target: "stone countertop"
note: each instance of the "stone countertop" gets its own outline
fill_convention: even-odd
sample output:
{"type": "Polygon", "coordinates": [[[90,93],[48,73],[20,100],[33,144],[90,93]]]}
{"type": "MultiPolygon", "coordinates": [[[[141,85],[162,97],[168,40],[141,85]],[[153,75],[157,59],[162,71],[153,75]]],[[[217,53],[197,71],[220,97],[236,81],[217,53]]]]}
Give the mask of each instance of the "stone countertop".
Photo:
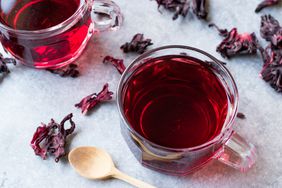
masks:
{"type": "MultiPolygon", "coordinates": [[[[85,145],[89,145],[104,148],[112,155],[117,167],[121,170],[133,176],[162,188],[183,187],[183,188],[222,187],[282,187],[282,128],[281,123],[282,101],[282,95],[277,93],[258,76],[262,63],[259,57],[238,57],[229,61],[227,66],[234,76],[237,83],[240,95],[240,111],[247,115],[247,120],[237,120],[236,130],[257,147],[258,155],[257,164],[245,174],[214,161],[204,168],[186,177],[177,177],[165,175],[145,168],[138,163],[129,150],[120,133],[119,122],[119,117],[115,100],[99,107],[90,116],[84,116],[74,106],[81,98],[93,92],[100,90],[105,82],[110,83],[110,89],[115,91],[120,77],[119,73],[110,66],[106,66],[101,63],[104,56],[110,54],[116,57],[124,58],[127,66],[136,55],[125,55],[120,51],[119,46],[130,39],[136,32],[143,32],[145,36],[153,39],[154,47],[170,44],[182,44],[200,48],[221,59],[220,55],[214,51],[216,47],[222,39],[215,30],[209,29],[206,22],[200,21],[190,14],[186,19],[171,20],[172,15],[164,10],[162,15],[158,12],[156,2],[147,0],[116,0],[123,12],[125,19],[123,27],[118,32],[106,32],[94,35],[86,50],[79,59],[81,76],[76,79],[59,77],[46,71],[40,71],[22,66],[13,69],[11,74],[0,83],[0,116],[1,120],[0,129],[0,188],[33,188],[68,187],[79,188],[95,187],[116,188],[130,186],[118,180],[100,181],[92,181],[82,178],[74,172],[66,160],[56,163],[51,159],[44,161],[35,155],[29,145],[33,133],[41,121],[48,123],[51,117],[59,121],[69,112],[74,112],[74,120],[77,124],[76,134],[72,137],[70,148],[85,145]]],[[[238,0],[234,1],[218,0],[210,0],[209,7],[209,19],[224,28],[238,27],[239,32],[254,32],[259,36],[260,16],[264,13],[270,13],[282,23],[282,6],[263,10],[261,14],[255,14],[254,9],[261,0],[238,0]]]]}

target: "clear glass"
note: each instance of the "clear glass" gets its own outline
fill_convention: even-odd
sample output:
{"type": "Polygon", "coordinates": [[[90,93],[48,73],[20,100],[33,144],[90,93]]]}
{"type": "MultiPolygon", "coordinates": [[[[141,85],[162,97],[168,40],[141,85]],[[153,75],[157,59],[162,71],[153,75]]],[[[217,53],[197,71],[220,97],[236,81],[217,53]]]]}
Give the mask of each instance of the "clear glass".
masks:
{"type": "Polygon", "coordinates": [[[123,74],[118,87],[117,98],[119,111],[121,119],[121,131],[123,136],[132,152],[135,156],[144,166],[165,173],[175,175],[185,175],[194,171],[203,166],[213,159],[217,159],[225,164],[242,171],[245,171],[251,167],[254,163],[256,158],[255,147],[250,143],[246,141],[236,133],[233,130],[235,117],[236,119],[238,102],[238,91],[235,83],[230,73],[221,62],[209,54],[201,50],[192,47],[176,45],[162,47],[149,51],[135,59],[125,71],[123,74]],[[195,147],[178,149],[165,147],[155,144],[143,137],[131,127],[125,116],[123,109],[123,104],[125,92],[125,84],[130,77],[138,68],[142,64],[149,58],[154,58],[169,55],[178,55],[181,53],[186,53],[205,62],[209,63],[213,72],[215,73],[225,88],[228,100],[228,109],[227,116],[221,131],[220,134],[213,139],[201,145],[195,147]]]}
{"type": "MultiPolygon", "coordinates": [[[[86,46],[94,31],[115,30],[121,26],[122,22],[122,15],[118,6],[114,2],[105,0],[80,0],[80,5],[74,14],[66,20],[59,24],[42,30],[20,30],[12,28],[0,23],[0,30],[1,34],[0,39],[4,49],[18,60],[25,65],[36,68],[58,68],[66,65],[72,62],[80,56],[86,46]],[[103,19],[98,21],[95,17],[96,14],[103,15],[102,17],[107,17],[107,20],[103,19]]],[[[0,0],[0,4],[3,1],[11,1],[9,0],[0,0]]]]}

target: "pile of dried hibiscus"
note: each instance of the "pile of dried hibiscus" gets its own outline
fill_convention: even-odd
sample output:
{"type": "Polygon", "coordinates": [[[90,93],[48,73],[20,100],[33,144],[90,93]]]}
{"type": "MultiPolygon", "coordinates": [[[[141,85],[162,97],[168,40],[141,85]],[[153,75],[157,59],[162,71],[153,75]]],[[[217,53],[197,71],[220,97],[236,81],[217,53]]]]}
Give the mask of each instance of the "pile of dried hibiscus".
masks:
{"type": "Polygon", "coordinates": [[[266,48],[260,47],[259,49],[261,53],[264,64],[261,72],[261,76],[265,81],[269,82],[272,87],[278,92],[282,92],[282,28],[277,20],[270,15],[264,15],[266,16],[262,16],[261,23],[260,33],[262,38],[263,38],[270,43],[269,44],[266,48]]]}
{"type": "Polygon", "coordinates": [[[224,40],[218,45],[217,50],[224,58],[230,58],[237,55],[244,54],[256,54],[258,50],[261,54],[264,63],[262,70],[260,74],[263,79],[267,82],[278,92],[282,92],[282,28],[277,20],[270,15],[264,15],[261,19],[261,23],[260,34],[262,38],[266,40],[269,44],[267,47],[263,48],[260,44],[255,34],[253,33],[250,34],[248,33],[239,34],[236,28],[234,28],[229,31],[226,29],[221,29],[213,23],[208,26],[215,27],[218,31],[220,35],[224,37],[224,40]]]}

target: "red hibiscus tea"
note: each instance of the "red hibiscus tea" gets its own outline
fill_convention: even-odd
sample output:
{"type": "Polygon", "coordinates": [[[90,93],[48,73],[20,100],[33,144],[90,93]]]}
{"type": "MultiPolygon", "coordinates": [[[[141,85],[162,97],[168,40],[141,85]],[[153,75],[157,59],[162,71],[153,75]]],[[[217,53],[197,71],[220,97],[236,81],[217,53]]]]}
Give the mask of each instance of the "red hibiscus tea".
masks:
{"type": "Polygon", "coordinates": [[[246,171],[253,165],[256,159],[256,151],[254,146],[234,131],[235,121],[239,100],[237,87],[231,74],[222,64],[222,63],[211,55],[199,49],[187,46],[175,45],[170,45],[157,48],[143,54],[136,58],[125,70],[119,83],[117,95],[117,104],[121,119],[121,132],[127,144],[137,160],[144,166],[160,172],[175,175],[187,175],[206,165],[210,161],[214,159],[241,171],[246,171]]]}
{"type": "Polygon", "coordinates": [[[57,66],[62,62],[66,63],[80,53],[85,46],[86,40],[90,38],[89,31],[92,31],[93,28],[90,16],[91,9],[87,8],[87,5],[82,11],[82,3],[85,4],[84,0],[5,0],[1,0],[0,21],[3,26],[10,29],[13,32],[3,33],[1,37],[1,41],[5,49],[18,59],[30,66],[34,66],[38,68],[43,68],[57,66]],[[74,18],[70,19],[78,10],[81,7],[81,14],[79,14],[74,18]],[[66,21],[68,21],[67,26],[58,26],[59,25],[66,21]],[[33,30],[34,32],[34,36],[30,35],[33,30]],[[58,28],[52,27],[57,25],[58,28]],[[27,35],[24,33],[30,33],[27,35]]]}
{"type": "Polygon", "coordinates": [[[169,55],[151,59],[138,67],[125,84],[125,95],[123,106],[125,115],[133,129],[137,131],[140,135],[154,143],[163,146],[173,148],[185,148],[197,146],[205,143],[211,140],[221,132],[227,113],[228,103],[226,91],[220,80],[212,70],[210,64],[189,56],[183,55],[169,55]]]}

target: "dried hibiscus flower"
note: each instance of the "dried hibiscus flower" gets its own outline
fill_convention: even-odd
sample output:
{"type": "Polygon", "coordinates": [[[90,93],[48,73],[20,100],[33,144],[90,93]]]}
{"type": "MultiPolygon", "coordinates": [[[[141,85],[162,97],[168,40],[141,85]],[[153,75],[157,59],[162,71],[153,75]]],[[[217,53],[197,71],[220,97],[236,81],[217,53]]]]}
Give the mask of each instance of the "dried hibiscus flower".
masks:
{"type": "Polygon", "coordinates": [[[144,39],[144,35],[140,33],[136,33],[138,34],[135,34],[130,42],[127,42],[120,47],[123,51],[125,53],[132,52],[136,52],[141,54],[145,52],[146,48],[151,45],[153,45],[152,40],[150,39],[144,39]]]}
{"type": "Polygon", "coordinates": [[[180,15],[184,17],[186,17],[189,11],[190,5],[194,13],[198,18],[202,19],[206,19],[206,18],[208,14],[206,8],[206,0],[192,0],[192,7],[190,4],[191,2],[190,0],[156,0],[159,9],[162,6],[166,9],[170,11],[174,12],[173,19],[173,20],[177,19],[180,15]]]}
{"type": "Polygon", "coordinates": [[[62,77],[71,77],[75,78],[79,76],[79,71],[77,70],[78,66],[78,65],[72,63],[65,67],[57,69],[46,69],[50,72],[54,74],[57,74],[61,76],[62,77]]]}
{"type": "Polygon", "coordinates": [[[166,9],[170,11],[174,12],[173,20],[177,19],[179,16],[180,15],[184,17],[187,15],[190,7],[190,3],[189,0],[156,0],[157,4],[158,4],[158,8],[160,8],[162,6],[166,9]]]}
{"type": "Polygon", "coordinates": [[[3,73],[1,74],[5,75],[10,73],[9,67],[8,69],[8,64],[11,64],[16,65],[16,60],[12,58],[4,58],[2,54],[0,52],[0,74],[3,73]]]}
{"type": "Polygon", "coordinates": [[[260,74],[261,76],[265,81],[270,83],[271,87],[273,87],[276,91],[281,92],[282,92],[282,49],[276,48],[273,44],[269,44],[265,49],[262,48],[260,49],[264,63],[263,69],[262,70],[260,74]]]}
{"type": "Polygon", "coordinates": [[[109,56],[107,56],[103,59],[103,63],[106,64],[110,63],[111,64],[117,69],[120,74],[122,74],[126,68],[124,64],[122,59],[117,59],[113,57],[109,56]]]}
{"type": "Polygon", "coordinates": [[[266,16],[262,16],[260,32],[262,37],[263,38],[267,41],[271,42],[270,43],[265,49],[261,47],[259,48],[264,62],[263,68],[261,72],[261,76],[265,81],[270,83],[271,87],[273,87],[276,91],[281,92],[282,92],[282,28],[277,20],[270,15],[264,15],[266,16]]]}
{"type": "Polygon", "coordinates": [[[258,41],[256,36],[254,33],[248,34],[250,33],[238,34],[238,33],[236,28],[231,29],[231,31],[229,31],[225,29],[220,29],[214,24],[209,24],[209,27],[215,27],[218,31],[220,36],[222,36],[226,38],[218,45],[217,50],[224,58],[229,58],[236,55],[243,54],[254,54],[257,52],[258,46],[258,41]]]}
{"type": "Polygon", "coordinates": [[[255,10],[256,13],[260,12],[261,10],[267,7],[277,5],[279,2],[279,0],[265,0],[263,1],[259,4],[255,10]]]}
{"type": "Polygon", "coordinates": [[[108,88],[109,87],[108,83],[106,84],[105,84],[101,92],[97,93],[99,94],[94,93],[84,98],[77,104],[75,104],[75,107],[80,108],[82,109],[82,113],[85,114],[90,110],[91,110],[95,107],[100,103],[106,101],[108,101],[112,99],[113,92],[109,91],[108,88]]]}
{"type": "Polygon", "coordinates": [[[31,143],[31,147],[32,147],[36,155],[38,155],[43,159],[45,160],[47,158],[47,154],[52,155],[55,157],[55,161],[58,162],[61,157],[65,156],[66,152],[65,149],[67,136],[68,136],[73,133],[75,128],[75,124],[72,119],[73,115],[69,114],[62,120],[60,124],[56,123],[52,118],[51,121],[48,125],[42,123],[37,129],[33,136],[31,143]],[[65,121],[69,121],[71,126],[69,129],[65,129],[65,121]]]}
{"type": "Polygon", "coordinates": [[[270,15],[264,15],[263,17],[262,15],[261,22],[260,33],[262,38],[263,38],[267,41],[271,42],[274,46],[281,47],[282,49],[282,28],[277,20],[270,15]]]}

